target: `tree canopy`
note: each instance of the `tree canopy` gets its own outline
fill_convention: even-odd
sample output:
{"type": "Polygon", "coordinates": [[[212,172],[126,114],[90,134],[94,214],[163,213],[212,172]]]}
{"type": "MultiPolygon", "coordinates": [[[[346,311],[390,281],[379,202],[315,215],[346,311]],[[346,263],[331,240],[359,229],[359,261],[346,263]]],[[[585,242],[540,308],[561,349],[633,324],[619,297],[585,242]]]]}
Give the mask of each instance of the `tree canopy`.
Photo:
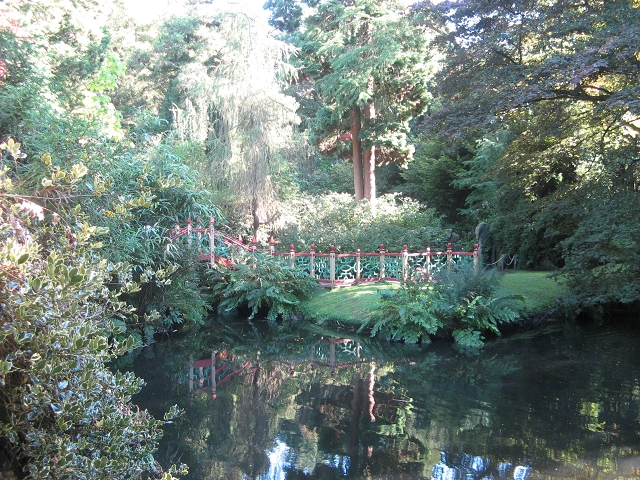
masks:
{"type": "Polygon", "coordinates": [[[380,163],[393,162],[402,163],[412,156],[412,147],[408,144],[409,122],[423,112],[428,97],[426,88],[427,66],[426,36],[423,28],[412,23],[405,15],[402,6],[395,1],[321,2],[314,13],[305,19],[305,28],[296,42],[300,49],[301,79],[313,83],[313,90],[306,95],[318,95],[323,105],[315,114],[313,129],[321,150],[333,150],[340,139],[351,141],[356,199],[376,197],[375,166],[380,163]]]}
{"type": "MultiPolygon", "coordinates": [[[[608,203],[622,194],[637,195],[640,176],[638,138],[640,123],[640,53],[637,46],[640,35],[640,5],[633,1],[486,2],[478,0],[460,0],[438,3],[423,2],[413,7],[421,22],[438,32],[435,42],[443,56],[441,71],[433,78],[433,89],[439,96],[439,105],[426,116],[420,127],[426,135],[438,135],[450,142],[480,142],[476,157],[467,164],[468,171],[457,185],[473,190],[468,199],[471,213],[484,209],[503,245],[525,254],[534,265],[544,258],[559,266],[567,262],[575,272],[577,244],[585,246],[577,236],[583,236],[591,214],[585,214],[585,205],[600,202],[608,203]]],[[[609,261],[606,246],[599,256],[590,249],[592,268],[581,262],[582,268],[601,270],[609,261]]],[[[634,225],[625,221],[621,210],[614,209],[619,217],[619,228],[610,232],[614,236],[634,225]]],[[[628,282],[634,282],[631,276],[625,276],[628,282]]]]}

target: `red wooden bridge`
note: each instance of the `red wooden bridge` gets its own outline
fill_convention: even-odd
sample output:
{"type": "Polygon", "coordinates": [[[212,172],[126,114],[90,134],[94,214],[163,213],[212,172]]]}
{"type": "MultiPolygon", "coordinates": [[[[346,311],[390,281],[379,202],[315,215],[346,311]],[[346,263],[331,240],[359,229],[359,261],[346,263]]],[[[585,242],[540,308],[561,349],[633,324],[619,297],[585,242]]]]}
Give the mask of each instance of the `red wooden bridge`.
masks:
{"type": "Polygon", "coordinates": [[[422,278],[431,279],[434,274],[443,269],[450,269],[462,263],[472,263],[475,269],[480,268],[477,243],[471,252],[454,251],[450,242],[445,250],[433,252],[429,246],[423,252],[409,252],[405,244],[401,252],[388,252],[382,243],[377,252],[364,253],[358,249],[353,253],[337,253],[332,245],[328,253],[317,253],[313,244],[308,252],[296,252],[294,246],[290,245],[288,252],[278,252],[275,248],[275,239],[271,237],[267,248],[258,247],[255,237],[249,245],[244,243],[241,237],[235,238],[216,230],[214,219],[209,219],[209,225],[205,227],[199,222],[194,226],[189,219],[186,227],[175,226],[170,237],[171,242],[185,242],[191,249],[195,249],[200,259],[209,262],[212,266],[217,263],[227,266],[233,266],[230,258],[233,250],[268,254],[279,257],[291,265],[298,265],[306,270],[324,286],[342,286],[383,281],[394,282],[402,282],[412,279],[422,278]]]}

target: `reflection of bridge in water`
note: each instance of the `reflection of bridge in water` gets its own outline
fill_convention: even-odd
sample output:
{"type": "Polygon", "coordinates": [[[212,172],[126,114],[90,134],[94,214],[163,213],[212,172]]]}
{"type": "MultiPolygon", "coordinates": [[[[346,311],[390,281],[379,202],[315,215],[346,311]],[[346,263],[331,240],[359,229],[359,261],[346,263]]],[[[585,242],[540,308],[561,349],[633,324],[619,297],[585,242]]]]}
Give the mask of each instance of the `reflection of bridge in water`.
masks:
{"type": "MultiPolygon", "coordinates": [[[[328,337],[322,336],[318,345],[310,345],[308,355],[291,360],[271,360],[271,362],[283,364],[288,367],[291,375],[295,375],[297,371],[304,372],[313,371],[317,369],[328,369],[330,376],[333,378],[338,370],[353,367],[359,370],[363,364],[371,364],[371,376],[375,370],[375,359],[362,359],[362,351],[360,342],[347,338],[328,337]]],[[[187,366],[188,370],[187,377],[189,392],[198,391],[210,391],[213,399],[217,397],[217,389],[236,375],[249,369],[253,369],[254,373],[260,366],[260,352],[251,360],[235,358],[229,350],[218,351],[212,351],[210,356],[197,360],[190,359],[187,366]]],[[[371,385],[376,382],[372,377],[371,385]]]]}
{"type": "Polygon", "coordinates": [[[294,361],[280,361],[290,366],[290,374],[295,374],[298,369],[302,371],[313,370],[317,367],[322,368],[328,368],[330,372],[330,376],[334,378],[336,370],[351,367],[360,368],[362,364],[374,364],[376,360],[367,360],[361,358],[361,344],[353,339],[346,338],[322,337],[321,344],[328,346],[328,353],[324,353],[321,348],[316,349],[315,345],[310,347],[309,359],[294,361]],[[349,361],[341,361],[340,354],[349,361]]]}
{"type": "MultiPolygon", "coordinates": [[[[229,351],[225,350],[220,352],[212,351],[210,357],[198,360],[190,359],[187,366],[188,370],[187,376],[189,392],[198,391],[211,391],[211,395],[214,400],[217,396],[217,388],[221,385],[227,382],[234,376],[250,368],[257,369],[259,364],[257,359],[253,362],[246,360],[241,361],[235,360],[229,351]]],[[[178,383],[183,383],[179,378],[178,383]]]]}

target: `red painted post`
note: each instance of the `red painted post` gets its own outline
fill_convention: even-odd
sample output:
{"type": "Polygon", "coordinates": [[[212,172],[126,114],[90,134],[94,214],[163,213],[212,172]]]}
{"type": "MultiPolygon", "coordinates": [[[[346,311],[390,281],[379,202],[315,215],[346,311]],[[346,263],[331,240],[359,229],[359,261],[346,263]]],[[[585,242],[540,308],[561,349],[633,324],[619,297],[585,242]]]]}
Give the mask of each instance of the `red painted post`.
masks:
{"type": "Polygon", "coordinates": [[[289,264],[291,268],[293,268],[295,261],[295,248],[293,244],[290,244],[289,255],[290,256],[289,260],[289,264]]]}
{"type": "Polygon", "coordinates": [[[335,246],[331,244],[330,251],[330,285],[333,286],[335,285],[335,279],[336,281],[335,274],[336,274],[335,269],[335,246]]]}
{"type": "Polygon", "coordinates": [[[447,246],[447,266],[448,270],[451,270],[452,264],[452,243],[448,243],[447,246]]]}
{"type": "Polygon", "coordinates": [[[201,229],[202,231],[202,226],[200,218],[198,218],[196,222],[196,229],[197,241],[197,250],[200,254],[202,250],[201,245],[202,236],[201,229]]]}
{"type": "Polygon", "coordinates": [[[269,243],[269,247],[270,253],[272,256],[275,252],[275,241],[273,236],[270,236],[269,243]]]}
{"type": "Polygon", "coordinates": [[[474,244],[473,256],[474,266],[476,273],[480,271],[479,252],[479,246],[478,244],[474,244]]]}
{"type": "Polygon", "coordinates": [[[408,271],[408,249],[407,244],[403,245],[402,258],[402,281],[405,282],[407,281],[408,271]]]}
{"type": "Polygon", "coordinates": [[[190,216],[187,221],[187,226],[188,244],[190,248],[192,245],[192,240],[191,236],[192,232],[192,224],[190,216]]]}
{"type": "Polygon", "coordinates": [[[310,276],[315,279],[315,246],[313,243],[310,247],[310,276]]]}
{"type": "Polygon", "coordinates": [[[380,249],[380,278],[383,279],[385,278],[385,257],[384,244],[380,244],[379,251],[380,249]]]}
{"type": "Polygon", "coordinates": [[[251,250],[254,254],[256,252],[257,248],[257,240],[255,236],[252,239],[251,250]]]}
{"type": "Polygon", "coordinates": [[[356,277],[355,282],[358,283],[361,277],[361,250],[358,248],[356,251],[356,277]]]}

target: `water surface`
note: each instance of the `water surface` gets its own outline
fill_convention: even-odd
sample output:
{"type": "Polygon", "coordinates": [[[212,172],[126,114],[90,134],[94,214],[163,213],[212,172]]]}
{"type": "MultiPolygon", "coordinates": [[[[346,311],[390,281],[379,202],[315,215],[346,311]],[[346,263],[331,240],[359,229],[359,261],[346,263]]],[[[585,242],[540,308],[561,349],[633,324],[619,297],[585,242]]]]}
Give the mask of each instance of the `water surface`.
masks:
{"type": "Polygon", "coordinates": [[[159,417],[175,403],[186,411],[178,421],[168,426],[157,457],[164,464],[181,461],[190,465],[189,479],[412,479],[456,480],[495,479],[640,479],[640,335],[635,328],[583,328],[566,324],[535,335],[492,342],[478,356],[458,352],[450,345],[411,346],[385,343],[328,332],[298,330],[269,333],[247,332],[238,336],[230,330],[211,328],[147,347],[134,359],[132,367],[148,384],[133,400],[159,417]],[[199,370],[197,360],[211,359],[212,351],[218,358],[215,390],[210,383],[208,366],[199,370]]]}

